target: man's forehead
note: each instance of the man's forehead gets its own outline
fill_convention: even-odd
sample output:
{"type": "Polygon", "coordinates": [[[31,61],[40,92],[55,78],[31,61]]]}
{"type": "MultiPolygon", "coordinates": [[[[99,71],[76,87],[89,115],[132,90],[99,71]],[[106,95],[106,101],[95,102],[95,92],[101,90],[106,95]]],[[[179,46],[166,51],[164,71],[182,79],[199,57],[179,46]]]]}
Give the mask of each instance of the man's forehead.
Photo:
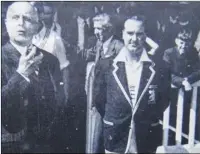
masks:
{"type": "Polygon", "coordinates": [[[124,25],[124,30],[129,31],[145,32],[144,31],[144,26],[142,22],[135,20],[127,20],[124,25]]]}
{"type": "Polygon", "coordinates": [[[15,3],[11,4],[11,7],[10,5],[7,11],[7,14],[10,15],[18,14],[29,15],[33,16],[37,15],[37,11],[36,10],[32,5],[27,2],[13,2],[15,3]]]}
{"type": "Polygon", "coordinates": [[[103,22],[99,21],[94,21],[94,29],[95,27],[102,28],[103,26],[103,22]]]}

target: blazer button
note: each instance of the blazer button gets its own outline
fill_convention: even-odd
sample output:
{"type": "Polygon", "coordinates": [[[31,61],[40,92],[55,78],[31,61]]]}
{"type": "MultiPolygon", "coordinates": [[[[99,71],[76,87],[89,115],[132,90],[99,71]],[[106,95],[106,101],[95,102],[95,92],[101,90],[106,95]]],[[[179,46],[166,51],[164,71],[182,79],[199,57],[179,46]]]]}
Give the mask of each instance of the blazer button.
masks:
{"type": "Polygon", "coordinates": [[[110,134],[109,136],[109,140],[112,140],[112,136],[110,134]]]}
{"type": "Polygon", "coordinates": [[[40,97],[43,99],[45,99],[45,96],[43,95],[40,97]]]}

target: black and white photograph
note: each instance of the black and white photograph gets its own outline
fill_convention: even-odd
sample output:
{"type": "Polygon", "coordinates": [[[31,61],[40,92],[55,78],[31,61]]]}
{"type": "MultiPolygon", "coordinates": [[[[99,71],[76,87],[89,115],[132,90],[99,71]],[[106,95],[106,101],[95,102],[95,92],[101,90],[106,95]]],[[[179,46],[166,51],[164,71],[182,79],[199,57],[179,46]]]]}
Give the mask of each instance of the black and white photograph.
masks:
{"type": "Polygon", "coordinates": [[[112,153],[116,154],[127,153],[188,153],[200,153],[200,1],[38,1],[1,1],[1,141],[1,153],[112,153]]]}

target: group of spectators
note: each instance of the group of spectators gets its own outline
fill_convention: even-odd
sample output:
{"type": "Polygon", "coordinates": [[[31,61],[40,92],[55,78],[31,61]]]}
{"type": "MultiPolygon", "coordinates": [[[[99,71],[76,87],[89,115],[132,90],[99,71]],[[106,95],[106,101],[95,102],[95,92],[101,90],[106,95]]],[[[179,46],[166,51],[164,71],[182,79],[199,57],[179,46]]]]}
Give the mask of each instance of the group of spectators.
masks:
{"type": "MultiPolygon", "coordinates": [[[[2,89],[2,152],[6,153],[15,152],[88,152],[122,153],[155,152],[157,146],[162,145],[162,127],[159,123],[167,106],[171,103],[171,126],[175,128],[176,120],[176,105],[178,98],[178,93],[181,88],[184,92],[184,115],[183,132],[188,135],[189,112],[192,93],[192,85],[200,80],[200,21],[199,10],[200,4],[195,2],[78,2],[4,2],[2,16],[2,89]],[[88,150],[88,145],[92,145],[92,150],[88,150]],[[88,135],[93,137],[93,142],[89,139],[88,135]]],[[[200,140],[199,124],[200,117],[197,116],[195,139],[200,140]]],[[[199,114],[200,90],[197,95],[197,115],[199,114]]],[[[169,138],[169,144],[175,144],[173,132],[169,138]]],[[[186,143],[187,139],[182,141],[186,143]]]]}

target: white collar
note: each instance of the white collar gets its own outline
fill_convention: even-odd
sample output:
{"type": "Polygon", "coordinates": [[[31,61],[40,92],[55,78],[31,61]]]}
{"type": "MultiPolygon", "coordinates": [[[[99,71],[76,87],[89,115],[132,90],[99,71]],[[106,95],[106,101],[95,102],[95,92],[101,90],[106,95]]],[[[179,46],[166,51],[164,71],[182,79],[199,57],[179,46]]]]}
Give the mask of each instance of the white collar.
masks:
{"type": "Polygon", "coordinates": [[[33,40],[43,39],[45,37],[46,31],[47,30],[45,26],[43,26],[43,28],[39,31],[41,32],[39,32],[35,35],[33,40]]]}
{"type": "Polygon", "coordinates": [[[14,42],[10,40],[10,42],[17,50],[21,55],[25,54],[27,49],[27,46],[20,46],[15,43],[14,42]]]}
{"type": "MultiPolygon", "coordinates": [[[[129,52],[126,48],[127,47],[123,47],[119,53],[115,58],[114,61],[117,62],[121,61],[122,62],[126,62],[124,63],[130,62],[130,60],[129,55],[130,57],[129,52]]],[[[148,56],[146,51],[143,47],[143,50],[140,58],[139,63],[144,62],[152,62],[152,61],[148,56]]]]}

